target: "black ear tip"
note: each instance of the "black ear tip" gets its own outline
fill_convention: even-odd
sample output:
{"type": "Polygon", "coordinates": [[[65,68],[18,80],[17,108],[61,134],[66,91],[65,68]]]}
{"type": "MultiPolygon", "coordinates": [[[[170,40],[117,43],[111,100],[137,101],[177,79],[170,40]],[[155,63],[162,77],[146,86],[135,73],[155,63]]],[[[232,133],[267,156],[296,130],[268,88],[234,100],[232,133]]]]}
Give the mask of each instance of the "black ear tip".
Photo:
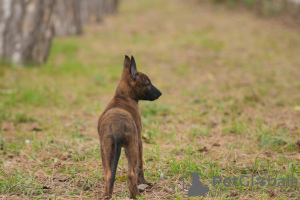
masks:
{"type": "Polygon", "coordinates": [[[125,59],[129,59],[130,58],[126,55],[125,54],[125,59]]]}
{"type": "Polygon", "coordinates": [[[134,59],[133,54],[132,56],[131,54],[131,59],[135,60],[134,59]]]}

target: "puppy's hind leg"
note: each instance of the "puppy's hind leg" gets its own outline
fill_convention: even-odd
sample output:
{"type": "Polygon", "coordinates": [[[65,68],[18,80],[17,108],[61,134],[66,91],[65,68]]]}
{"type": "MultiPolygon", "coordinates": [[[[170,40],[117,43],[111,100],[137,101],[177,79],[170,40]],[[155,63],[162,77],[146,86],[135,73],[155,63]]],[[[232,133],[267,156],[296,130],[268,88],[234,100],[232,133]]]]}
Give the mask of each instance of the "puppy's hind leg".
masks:
{"type": "Polygon", "coordinates": [[[137,142],[134,140],[132,140],[126,145],[125,150],[126,156],[128,160],[128,169],[127,180],[129,188],[131,194],[131,198],[136,199],[136,196],[140,194],[139,193],[137,186],[137,178],[138,152],[137,142]]]}
{"type": "Polygon", "coordinates": [[[110,183],[112,176],[112,166],[114,155],[114,151],[113,147],[114,147],[113,139],[107,139],[103,141],[101,141],[101,151],[102,163],[104,170],[104,182],[105,180],[104,192],[102,196],[103,199],[110,199],[112,196],[113,188],[110,188],[110,183]]]}

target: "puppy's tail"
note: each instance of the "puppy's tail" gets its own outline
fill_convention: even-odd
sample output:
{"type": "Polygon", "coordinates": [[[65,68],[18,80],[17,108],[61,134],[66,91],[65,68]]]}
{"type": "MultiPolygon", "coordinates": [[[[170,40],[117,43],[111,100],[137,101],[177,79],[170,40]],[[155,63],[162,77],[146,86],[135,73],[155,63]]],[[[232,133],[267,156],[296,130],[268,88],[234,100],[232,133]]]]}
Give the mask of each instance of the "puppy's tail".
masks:
{"type": "Polygon", "coordinates": [[[112,174],[110,184],[110,189],[112,188],[115,180],[115,177],[118,163],[121,151],[121,139],[115,139],[114,143],[115,149],[113,164],[112,169],[112,174]]]}

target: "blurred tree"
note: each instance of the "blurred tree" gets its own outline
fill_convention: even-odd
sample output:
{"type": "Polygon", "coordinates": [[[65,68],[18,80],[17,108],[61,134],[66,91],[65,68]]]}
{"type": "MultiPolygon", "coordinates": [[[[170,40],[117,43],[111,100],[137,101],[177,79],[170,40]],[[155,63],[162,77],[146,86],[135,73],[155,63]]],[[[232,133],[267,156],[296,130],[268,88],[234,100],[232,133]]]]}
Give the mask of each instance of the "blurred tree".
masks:
{"type": "Polygon", "coordinates": [[[81,19],[82,23],[86,23],[90,21],[92,17],[97,22],[101,22],[104,14],[104,0],[93,0],[87,1],[81,0],[81,19]]]}
{"type": "Polygon", "coordinates": [[[24,64],[40,64],[44,63],[48,55],[53,34],[53,30],[50,21],[55,0],[49,0],[45,1],[41,0],[2,0],[0,6],[0,59],[3,61],[10,62],[21,65],[24,64]]]}
{"type": "Polygon", "coordinates": [[[101,22],[103,18],[104,15],[107,14],[116,13],[119,2],[119,0],[81,0],[81,19],[82,23],[86,23],[92,20],[92,21],[101,22]]]}
{"type": "MultiPolygon", "coordinates": [[[[82,28],[80,14],[81,9],[80,7],[80,0],[63,0],[57,0],[56,3],[54,10],[53,21],[55,33],[55,35],[61,36],[72,35],[77,35],[82,33],[82,28]]],[[[81,1],[85,1],[88,2],[91,0],[81,0],[81,1]]]]}
{"type": "Polygon", "coordinates": [[[57,35],[67,35],[82,34],[82,23],[88,22],[93,16],[97,22],[101,21],[104,14],[116,13],[119,0],[46,0],[1,0],[0,7],[0,60],[20,65],[35,64],[41,65],[46,61],[54,32],[57,35]]]}
{"type": "Polygon", "coordinates": [[[119,4],[119,0],[104,0],[104,4],[105,12],[106,13],[110,14],[115,13],[117,12],[118,4],[119,4]]]}

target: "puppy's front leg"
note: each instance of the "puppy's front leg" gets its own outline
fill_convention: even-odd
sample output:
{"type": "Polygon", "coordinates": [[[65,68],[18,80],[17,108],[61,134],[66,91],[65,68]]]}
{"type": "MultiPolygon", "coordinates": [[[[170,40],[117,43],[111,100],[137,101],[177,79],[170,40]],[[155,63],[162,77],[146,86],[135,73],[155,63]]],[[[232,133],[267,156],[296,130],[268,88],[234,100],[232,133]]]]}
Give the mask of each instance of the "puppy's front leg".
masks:
{"type": "Polygon", "coordinates": [[[138,163],[138,172],[137,170],[138,176],[138,184],[146,184],[151,185],[151,183],[150,183],[145,180],[143,166],[143,147],[142,140],[139,140],[139,148],[138,163]]]}

